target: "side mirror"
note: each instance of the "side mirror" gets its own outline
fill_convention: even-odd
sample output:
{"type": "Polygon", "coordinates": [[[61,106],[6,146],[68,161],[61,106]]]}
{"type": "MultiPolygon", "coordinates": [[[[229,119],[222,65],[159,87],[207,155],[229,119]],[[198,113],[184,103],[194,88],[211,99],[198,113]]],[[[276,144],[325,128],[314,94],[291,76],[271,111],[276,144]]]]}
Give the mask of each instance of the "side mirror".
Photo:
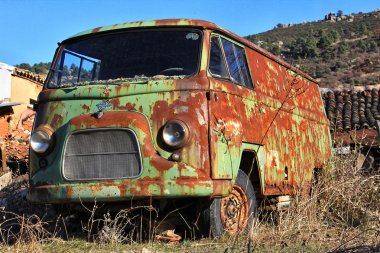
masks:
{"type": "Polygon", "coordinates": [[[37,112],[39,105],[39,104],[40,103],[37,102],[33,103],[33,111],[36,111],[37,112]]]}

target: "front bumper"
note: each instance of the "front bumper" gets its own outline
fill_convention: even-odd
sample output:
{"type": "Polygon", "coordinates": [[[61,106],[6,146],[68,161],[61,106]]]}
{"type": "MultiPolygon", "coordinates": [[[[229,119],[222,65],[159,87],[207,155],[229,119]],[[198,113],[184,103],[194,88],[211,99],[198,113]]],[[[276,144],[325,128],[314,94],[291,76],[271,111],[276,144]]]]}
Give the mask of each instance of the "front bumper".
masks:
{"type": "MultiPolygon", "coordinates": [[[[160,180],[158,179],[143,178],[141,179],[131,179],[108,181],[86,182],[70,182],[62,184],[58,184],[35,186],[30,187],[27,197],[29,201],[40,203],[59,203],[92,202],[96,201],[105,202],[109,202],[140,198],[158,197],[163,198],[190,197],[195,196],[200,197],[213,195],[214,189],[212,180],[201,180],[193,178],[181,178],[160,180]]],[[[228,181],[225,185],[228,186],[228,181]]]]}

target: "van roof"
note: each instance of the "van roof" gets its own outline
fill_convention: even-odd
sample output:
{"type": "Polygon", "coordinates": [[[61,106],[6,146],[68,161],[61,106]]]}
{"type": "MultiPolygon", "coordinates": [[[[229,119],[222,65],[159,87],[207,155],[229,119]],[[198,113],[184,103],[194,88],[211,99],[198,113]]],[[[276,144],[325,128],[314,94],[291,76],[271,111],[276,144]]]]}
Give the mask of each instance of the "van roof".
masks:
{"type": "Polygon", "coordinates": [[[235,39],[241,43],[247,46],[273,60],[279,64],[284,66],[299,74],[313,82],[317,83],[318,82],[307,74],[303,72],[276,56],[256,45],[246,39],[239,36],[234,33],[215,24],[214,23],[202,20],[190,19],[160,19],[162,20],[139,21],[122,23],[106,26],[99,27],[83,31],[72,36],[62,42],[63,43],[69,40],[72,40],[81,37],[85,37],[93,34],[114,31],[126,29],[143,28],[156,27],[173,27],[178,26],[185,27],[183,26],[194,27],[202,27],[200,28],[215,30],[235,39]]]}
{"type": "Polygon", "coordinates": [[[123,23],[106,26],[99,27],[81,32],[74,35],[69,38],[70,39],[96,33],[110,31],[124,29],[142,28],[157,27],[187,26],[194,27],[200,27],[221,30],[228,31],[210,22],[202,20],[186,19],[163,19],[159,20],[141,21],[123,23]]]}

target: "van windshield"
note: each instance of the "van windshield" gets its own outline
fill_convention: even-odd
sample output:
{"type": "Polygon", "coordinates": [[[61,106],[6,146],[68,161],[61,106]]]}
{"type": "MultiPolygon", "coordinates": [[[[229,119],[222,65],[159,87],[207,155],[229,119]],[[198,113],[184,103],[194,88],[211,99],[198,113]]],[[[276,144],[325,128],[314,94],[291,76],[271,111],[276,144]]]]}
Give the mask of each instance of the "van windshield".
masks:
{"type": "Polygon", "coordinates": [[[198,71],[201,42],[201,31],[192,29],[184,30],[138,30],[100,35],[90,37],[63,45],[55,65],[51,70],[50,77],[47,86],[51,88],[68,87],[72,86],[105,83],[109,84],[126,81],[141,80],[145,80],[151,78],[178,78],[194,74],[198,71]]]}

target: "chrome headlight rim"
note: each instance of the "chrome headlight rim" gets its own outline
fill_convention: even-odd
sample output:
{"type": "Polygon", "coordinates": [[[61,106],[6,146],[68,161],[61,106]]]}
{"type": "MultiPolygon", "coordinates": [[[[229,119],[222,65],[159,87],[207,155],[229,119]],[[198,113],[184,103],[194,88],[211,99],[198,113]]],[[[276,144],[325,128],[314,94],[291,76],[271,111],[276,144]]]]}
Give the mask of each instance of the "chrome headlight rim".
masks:
{"type": "Polygon", "coordinates": [[[53,132],[50,128],[46,127],[40,127],[33,131],[33,132],[30,137],[30,146],[32,151],[39,155],[46,154],[50,151],[54,143],[53,132]]]}
{"type": "Polygon", "coordinates": [[[188,126],[184,121],[177,119],[172,119],[165,123],[164,127],[163,125],[162,137],[164,144],[170,149],[178,149],[184,147],[188,142],[190,134],[190,131],[188,126]]]}

